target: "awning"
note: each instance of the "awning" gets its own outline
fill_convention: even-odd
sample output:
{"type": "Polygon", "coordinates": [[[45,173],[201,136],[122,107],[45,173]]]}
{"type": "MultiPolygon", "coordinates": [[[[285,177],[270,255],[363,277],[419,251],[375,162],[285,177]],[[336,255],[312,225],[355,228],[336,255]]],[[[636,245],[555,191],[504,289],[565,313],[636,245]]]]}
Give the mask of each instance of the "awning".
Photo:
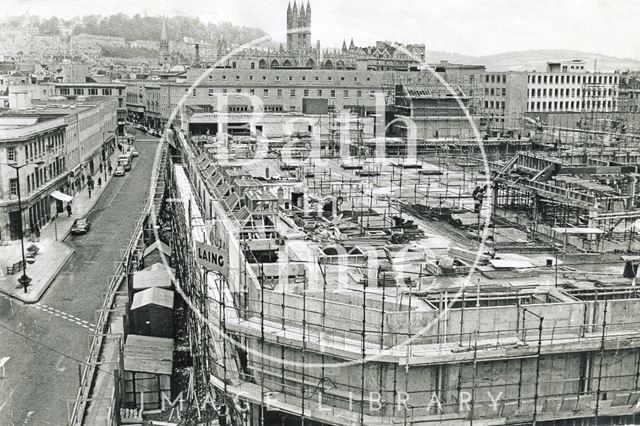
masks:
{"type": "Polygon", "coordinates": [[[49,195],[56,199],[65,202],[69,202],[73,200],[73,197],[71,196],[58,191],[54,191],[49,195]]]}

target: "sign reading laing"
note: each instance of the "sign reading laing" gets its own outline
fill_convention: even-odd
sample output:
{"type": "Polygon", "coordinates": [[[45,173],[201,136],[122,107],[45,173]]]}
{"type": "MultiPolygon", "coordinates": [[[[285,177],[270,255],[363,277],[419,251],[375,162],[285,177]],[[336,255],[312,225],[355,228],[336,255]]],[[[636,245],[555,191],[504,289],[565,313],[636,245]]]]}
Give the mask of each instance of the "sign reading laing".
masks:
{"type": "Polygon", "coordinates": [[[228,252],[225,246],[222,244],[218,246],[209,245],[195,240],[196,258],[196,263],[211,271],[218,272],[228,277],[228,252]]]}

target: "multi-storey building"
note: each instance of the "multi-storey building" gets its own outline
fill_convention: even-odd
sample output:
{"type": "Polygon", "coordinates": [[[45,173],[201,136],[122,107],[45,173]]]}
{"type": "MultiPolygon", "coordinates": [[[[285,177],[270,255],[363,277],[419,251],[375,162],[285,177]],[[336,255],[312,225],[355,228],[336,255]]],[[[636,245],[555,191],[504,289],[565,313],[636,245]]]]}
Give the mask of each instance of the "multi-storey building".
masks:
{"type": "Polygon", "coordinates": [[[527,112],[611,112],[618,111],[619,73],[591,73],[583,71],[583,66],[577,65],[578,69],[571,69],[563,63],[549,63],[547,72],[543,73],[530,72],[527,76],[527,112]]]}
{"type": "Polygon", "coordinates": [[[74,195],[86,181],[86,176],[97,172],[99,164],[114,147],[109,143],[116,127],[117,100],[111,98],[94,98],[92,104],[67,102],[66,107],[58,101],[56,105],[38,105],[38,109],[10,110],[0,114],[0,239],[15,239],[20,237],[20,223],[27,234],[36,226],[41,227],[64,208],[62,202],[55,198],[55,191],[74,195]],[[18,207],[18,189],[21,195],[22,211],[18,207]],[[17,173],[13,166],[19,167],[17,173]]]}
{"type": "Polygon", "coordinates": [[[119,136],[124,134],[124,125],[127,112],[125,100],[125,93],[126,85],[123,83],[102,83],[86,82],[84,83],[54,83],[53,85],[56,95],[73,99],[80,96],[90,100],[94,97],[101,96],[114,97],[117,101],[118,132],[119,136]]]}
{"type": "Polygon", "coordinates": [[[614,113],[620,110],[618,104],[620,77],[619,73],[593,73],[584,71],[584,62],[579,60],[564,62],[548,62],[547,72],[487,72],[484,76],[482,92],[483,96],[482,103],[481,124],[496,132],[505,129],[519,128],[522,124],[520,121],[523,115],[541,117],[550,122],[568,122],[579,121],[582,113],[614,113]]]}
{"type": "Polygon", "coordinates": [[[521,115],[526,111],[527,81],[527,73],[523,72],[488,72],[484,75],[483,90],[483,95],[481,114],[481,125],[499,131],[500,129],[518,127],[521,115]]]}
{"type": "MultiPolygon", "coordinates": [[[[376,105],[384,105],[388,98],[392,104],[394,85],[394,77],[392,72],[370,71],[275,69],[234,70],[226,69],[193,69],[188,70],[186,79],[181,82],[160,82],[159,105],[161,118],[164,124],[176,108],[184,95],[184,106],[198,109],[204,112],[217,112],[222,105],[219,100],[226,94],[226,109],[231,112],[305,112],[305,104],[309,104],[310,99],[320,100],[325,105],[323,109],[313,111],[319,113],[349,109],[360,111],[364,115],[376,112],[376,105]]],[[[419,73],[409,72],[416,81],[420,78],[419,73]]]]}
{"type": "MultiPolygon", "coordinates": [[[[352,40],[348,48],[345,40],[341,49],[321,49],[319,40],[313,46],[311,39],[311,5],[307,2],[306,8],[301,2],[300,9],[295,1],[293,7],[289,6],[286,13],[287,27],[287,45],[278,49],[266,49],[252,48],[233,53],[229,59],[217,65],[230,68],[266,69],[291,68],[354,70],[406,70],[419,68],[425,60],[425,44],[402,44],[385,41],[378,41],[375,46],[357,47],[352,40]]],[[[219,46],[216,60],[231,52],[223,41],[219,46]]]]}

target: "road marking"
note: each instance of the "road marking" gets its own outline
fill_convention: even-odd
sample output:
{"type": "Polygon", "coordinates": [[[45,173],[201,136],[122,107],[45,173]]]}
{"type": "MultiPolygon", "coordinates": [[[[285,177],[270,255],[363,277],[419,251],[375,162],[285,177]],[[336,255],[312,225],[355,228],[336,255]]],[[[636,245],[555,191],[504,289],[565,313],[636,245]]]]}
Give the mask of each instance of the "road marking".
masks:
{"type": "Polygon", "coordinates": [[[37,304],[31,305],[35,308],[43,311],[48,313],[52,315],[66,320],[75,323],[75,324],[92,331],[95,329],[95,325],[90,323],[87,321],[73,315],[64,312],[57,309],[40,303],[35,303],[37,304]]]}
{"type": "Polygon", "coordinates": [[[0,358],[0,367],[2,370],[2,378],[4,378],[5,374],[5,364],[9,361],[11,357],[2,357],[4,358],[0,358]]]}

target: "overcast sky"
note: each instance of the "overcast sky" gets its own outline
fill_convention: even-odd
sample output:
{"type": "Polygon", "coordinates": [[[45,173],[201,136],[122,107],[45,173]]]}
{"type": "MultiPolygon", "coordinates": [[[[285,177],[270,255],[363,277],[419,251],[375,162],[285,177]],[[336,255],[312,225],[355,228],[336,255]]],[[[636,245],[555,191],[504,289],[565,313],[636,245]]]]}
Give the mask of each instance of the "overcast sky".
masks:
{"type": "MultiPolygon", "coordinates": [[[[484,55],[516,50],[545,49],[570,49],[640,59],[640,0],[319,0],[312,2],[312,40],[320,39],[323,46],[328,47],[341,45],[343,39],[354,38],[356,45],[366,45],[378,40],[425,43],[428,50],[440,50],[472,55],[484,55]]],[[[26,13],[48,17],[54,15],[66,17],[89,14],[108,14],[119,13],[132,14],[198,16],[201,20],[214,22],[229,21],[235,24],[259,27],[268,32],[275,41],[285,40],[287,0],[8,0],[1,0],[4,11],[12,15],[26,13]]]]}

